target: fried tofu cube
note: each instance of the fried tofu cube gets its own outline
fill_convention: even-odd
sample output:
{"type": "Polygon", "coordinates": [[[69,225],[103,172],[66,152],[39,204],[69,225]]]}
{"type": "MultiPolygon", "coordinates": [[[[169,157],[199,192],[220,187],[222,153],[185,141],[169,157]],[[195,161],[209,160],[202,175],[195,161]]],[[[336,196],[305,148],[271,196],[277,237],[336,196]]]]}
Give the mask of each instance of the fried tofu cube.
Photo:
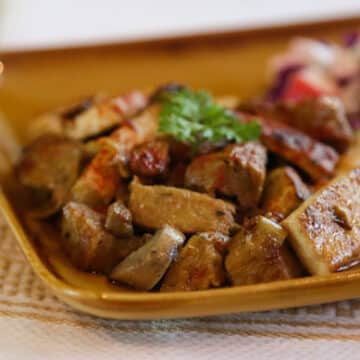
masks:
{"type": "Polygon", "coordinates": [[[200,233],[192,236],[181,250],[178,257],[169,269],[164,279],[160,290],[165,292],[174,291],[184,291],[203,290],[215,287],[219,287],[223,285],[225,281],[225,273],[223,265],[224,254],[225,248],[229,238],[220,233],[212,232],[214,233],[200,233]]]}
{"type": "Polygon", "coordinates": [[[315,275],[324,275],[347,268],[360,261],[360,167],[344,175],[340,175],[305,201],[302,205],[285,219],[282,224],[290,234],[290,240],[299,257],[310,272],[315,275]]]}
{"type": "Polygon", "coordinates": [[[229,246],[229,252],[225,261],[225,267],[229,277],[230,281],[233,285],[242,285],[260,283],[291,278],[297,276],[297,272],[296,259],[293,259],[287,249],[283,246],[287,233],[282,226],[275,222],[262,216],[256,216],[231,239],[229,246]]]}
{"type": "Polygon", "coordinates": [[[306,184],[302,180],[296,171],[292,168],[288,166],[281,167],[274,170],[269,174],[266,180],[261,202],[261,206],[265,213],[271,217],[278,220],[282,220],[294,210],[305,200],[310,196],[310,191],[306,184]]]}
{"type": "Polygon", "coordinates": [[[235,207],[231,204],[225,201],[213,198],[207,195],[187,190],[172,187],[155,185],[151,186],[143,185],[134,180],[130,187],[130,191],[129,208],[132,214],[134,223],[149,229],[158,229],[167,224],[174,227],[180,231],[186,233],[192,233],[210,231],[218,231],[224,233],[228,233],[235,223],[234,221],[235,207]]]}

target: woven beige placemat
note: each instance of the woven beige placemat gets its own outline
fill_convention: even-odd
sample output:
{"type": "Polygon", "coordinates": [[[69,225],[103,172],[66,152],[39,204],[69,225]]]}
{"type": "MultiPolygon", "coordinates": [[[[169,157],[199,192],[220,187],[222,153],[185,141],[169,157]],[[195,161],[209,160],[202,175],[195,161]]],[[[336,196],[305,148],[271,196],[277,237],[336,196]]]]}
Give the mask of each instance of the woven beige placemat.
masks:
{"type": "Polygon", "coordinates": [[[360,358],[360,301],[356,300],[303,308],[250,314],[250,313],[198,319],[135,322],[131,321],[116,321],[96,318],[76,311],[58,301],[33,273],[4,220],[0,216],[0,359],[20,359],[26,356],[27,359],[109,359],[128,358],[141,359],[163,358],[182,359],[191,356],[201,359],[217,357],[221,359],[253,359],[267,358],[272,354],[278,358],[303,359],[305,354],[320,357],[328,357],[329,352],[338,359],[360,358]]]}

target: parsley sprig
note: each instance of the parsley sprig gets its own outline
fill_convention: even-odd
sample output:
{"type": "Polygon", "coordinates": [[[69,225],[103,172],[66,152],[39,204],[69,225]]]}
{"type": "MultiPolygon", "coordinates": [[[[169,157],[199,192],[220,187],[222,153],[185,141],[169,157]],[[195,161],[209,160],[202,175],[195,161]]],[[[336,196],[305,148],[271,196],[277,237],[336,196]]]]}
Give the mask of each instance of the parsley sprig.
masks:
{"type": "Polygon", "coordinates": [[[236,115],[229,110],[215,103],[212,98],[206,91],[200,91],[194,92],[188,89],[181,89],[174,92],[170,92],[163,96],[163,102],[160,117],[159,132],[164,133],[173,137],[177,140],[191,145],[196,151],[204,142],[217,143],[224,141],[238,143],[258,139],[260,135],[260,126],[256,121],[245,123],[240,122],[236,115]]]}

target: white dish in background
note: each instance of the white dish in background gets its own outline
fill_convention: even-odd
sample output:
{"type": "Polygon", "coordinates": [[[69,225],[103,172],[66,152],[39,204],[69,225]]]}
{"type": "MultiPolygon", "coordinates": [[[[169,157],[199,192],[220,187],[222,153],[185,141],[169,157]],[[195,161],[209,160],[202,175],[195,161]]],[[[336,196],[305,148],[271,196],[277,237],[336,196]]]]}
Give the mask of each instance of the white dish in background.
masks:
{"type": "Polygon", "coordinates": [[[54,48],[105,43],[123,42],[215,32],[250,29],[296,23],[303,23],[353,17],[360,14],[360,0],[329,0],[323,1],[304,0],[300,2],[293,2],[285,0],[274,0],[270,1],[260,0],[245,1],[233,0],[212,1],[204,0],[184,0],[180,1],[158,0],[149,1],[145,0],[118,1],[114,0],[66,0],[58,1],[36,0],[3,0],[0,4],[0,51],[13,51],[54,48]]]}

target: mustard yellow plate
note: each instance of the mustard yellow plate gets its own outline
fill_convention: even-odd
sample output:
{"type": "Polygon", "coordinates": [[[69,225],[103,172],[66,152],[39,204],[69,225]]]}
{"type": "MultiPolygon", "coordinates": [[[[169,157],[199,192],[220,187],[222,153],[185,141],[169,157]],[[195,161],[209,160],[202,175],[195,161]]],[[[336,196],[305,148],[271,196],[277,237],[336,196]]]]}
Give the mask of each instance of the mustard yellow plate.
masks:
{"type": "Polygon", "coordinates": [[[11,168],[19,153],[21,147],[27,140],[27,131],[30,119],[37,114],[80,97],[101,91],[109,93],[119,93],[134,88],[147,88],[173,80],[191,85],[196,88],[205,88],[222,95],[232,94],[245,98],[260,92],[264,88],[266,63],[270,56],[284,48],[291,37],[300,35],[334,39],[346,31],[360,27],[360,18],[335,22],[269,30],[256,30],[251,32],[204,36],[195,38],[169,39],[164,41],[36,52],[4,54],[0,58],[4,65],[4,73],[1,80],[0,91],[0,170],[2,186],[0,193],[0,207],[33,269],[49,288],[63,301],[80,310],[100,316],[119,319],[154,319],[212,315],[246,311],[257,311],[322,303],[353,298],[360,296],[360,270],[353,270],[322,277],[308,277],[264,284],[193,292],[161,293],[149,293],[135,292],[111,285],[104,277],[79,272],[67,262],[56,242],[58,234],[46,223],[30,222],[20,214],[29,204],[18,189],[11,172],[11,168]]]}

